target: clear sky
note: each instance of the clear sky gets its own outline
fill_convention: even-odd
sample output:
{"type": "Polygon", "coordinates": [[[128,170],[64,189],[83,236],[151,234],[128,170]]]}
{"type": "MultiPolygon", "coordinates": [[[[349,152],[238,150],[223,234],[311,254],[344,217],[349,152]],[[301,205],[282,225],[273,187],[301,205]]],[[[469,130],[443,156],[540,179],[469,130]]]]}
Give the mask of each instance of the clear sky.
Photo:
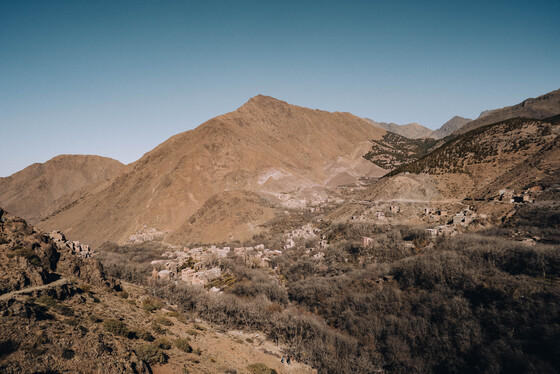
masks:
{"type": "Polygon", "coordinates": [[[292,1],[240,0],[160,1],[0,0],[0,176],[7,176],[34,162],[43,162],[58,154],[96,154],[115,158],[125,163],[132,162],[172,135],[195,127],[210,118],[234,110],[256,94],[270,95],[297,105],[333,111],[345,111],[379,121],[403,123],[416,122],[435,129],[455,115],[475,118],[483,109],[498,108],[560,88],[560,1],[398,1],[292,1]]]}

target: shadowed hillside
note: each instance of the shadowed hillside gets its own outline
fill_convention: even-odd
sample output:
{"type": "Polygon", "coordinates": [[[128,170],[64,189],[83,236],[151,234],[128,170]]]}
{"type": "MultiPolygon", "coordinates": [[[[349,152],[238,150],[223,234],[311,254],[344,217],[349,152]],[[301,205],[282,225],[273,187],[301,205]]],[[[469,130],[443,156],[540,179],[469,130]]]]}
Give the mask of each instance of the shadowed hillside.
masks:
{"type": "Polygon", "coordinates": [[[441,139],[446,137],[450,135],[471,121],[473,120],[458,116],[454,116],[453,118],[448,121],[438,129],[433,132],[432,136],[436,139],[441,139]]]}
{"type": "Polygon", "coordinates": [[[462,175],[472,181],[473,185],[471,192],[477,197],[489,197],[504,188],[525,189],[536,184],[547,175],[547,170],[556,170],[558,161],[558,136],[560,132],[560,127],[554,120],[541,120],[521,119],[517,118],[508,120],[473,130],[454,139],[419,160],[403,166],[389,173],[389,177],[405,172],[416,173],[424,173],[434,175],[462,175]],[[534,167],[538,164],[547,164],[546,168],[534,167]]]}
{"type": "Polygon", "coordinates": [[[363,157],[384,169],[391,170],[405,164],[415,161],[429,152],[440,144],[443,143],[431,138],[412,139],[393,133],[389,132],[380,140],[372,140],[372,148],[363,157]]]}

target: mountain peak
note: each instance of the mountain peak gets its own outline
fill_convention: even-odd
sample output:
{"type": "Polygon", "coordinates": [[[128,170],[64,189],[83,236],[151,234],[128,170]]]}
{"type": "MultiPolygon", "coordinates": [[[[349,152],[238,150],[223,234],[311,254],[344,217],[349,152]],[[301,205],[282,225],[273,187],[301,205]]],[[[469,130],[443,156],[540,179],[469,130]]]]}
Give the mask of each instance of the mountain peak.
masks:
{"type": "Polygon", "coordinates": [[[277,99],[273,97],[260,94],[257,95],[249,99],[243,106],[244,107],[248,105],[264,106],[275,105],[288,105],[288,103],[284,101],[277,99]]]}
{"type": "Polygon", "coordinates": [[[468,118],[461,117],[457,115],[453,117],[433,133],[434,138],[441,139],[451,134],[472,120],[468,118]]]}

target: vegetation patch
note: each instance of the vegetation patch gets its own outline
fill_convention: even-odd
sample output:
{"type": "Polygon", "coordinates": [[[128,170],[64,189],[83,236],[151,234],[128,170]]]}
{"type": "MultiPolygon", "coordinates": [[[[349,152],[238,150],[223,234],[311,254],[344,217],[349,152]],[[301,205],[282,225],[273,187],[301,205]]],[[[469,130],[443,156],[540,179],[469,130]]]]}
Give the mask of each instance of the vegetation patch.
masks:
{"type": "Polygon", "coordinates": [[[269,368],[266,364],[262,363],[254,363],[256,364],[251,364],[247,366],[247,369],[253,374],[277,374],[277,370],[269,368]]]}
{"type": "Polygon", "coordinates": [[[162,335],[162,334],[166,334],[168,331],[160,326],[156,321],[152,321],[151,327],[155,334],[162,335]]]}
{"type": "Polygon", "coordinates": [[[125,323],[121,321],[114,319],[110,319],[103,321],[103,325],[106,331],[110,332],[110,333],[128,338],[130,335],[130,331],[125,323]]]}
{"type": "Polygon", "coordinates": [[[372,149],[363,157],[371,162],[385,169],[391,169],[417,160],[431,151],[440,141],[430,138],[414,139],[410,139],[388,131],[381,140],[372,140],[372,149]]]}
{"type": "Polygon", "coordinates": [[[174,341],[175,346],[182,351],[187,353],[191,353],[193,350],[193,349],[189,343],[189,339],[185,338],[179,338],[174,341]]]}
{"type": "Polygon", "coordinates": [[[158,324],[165,326],[172,326],[174,325],[172,321],[167,318],[163,317],[156,317],[154,321],[158,324]]]}
{"type": "Polygon", "coordinates": [[[41,295],[43,296],[38,297],[35,301],[42,304],[47,306],[53,308],[58,306],[58,301],[51,296],[45,295],[41,295]]]}
{"type": "Polygon", "coordinates": [[[143,301],[142,305],[142,309],[149,312],[153,312],[162,308],[163,308],[163,303],[161,300],[153,298],[148,298],[143,301]]]}
{"type": "Polygon", "coordinates": [[[172,345],[172,344],[169,340],[159,337],[161,338],[157,338],[153,343],[153,345],[154,345],[161,349],[167,350],[171,349],[172,345]]]}
{"type": "Polygon", "coordinates": [[[147,343],[136,347],[134,350],[139,359],[151,365],[155,364],[159,364],[161,365],[167,363],[168,357],[160,348],[153,344],[147,343]]]}
{"type": "Polygon", "coordinates": [[[2,358],[11,354],[12,353],[16,352],[18,349],[18,345],[14,340],[10,339],[6,339],[4,340],[0,340],[0,358],[2,358]]]}
{"type": "Polygon", "coordinates": [[[138,339],[141,339],[146,341],[151,342],[155,340],[155,338],[149,331],[141,329],[137,330],[135,330],[134,333],[138,339]]]}

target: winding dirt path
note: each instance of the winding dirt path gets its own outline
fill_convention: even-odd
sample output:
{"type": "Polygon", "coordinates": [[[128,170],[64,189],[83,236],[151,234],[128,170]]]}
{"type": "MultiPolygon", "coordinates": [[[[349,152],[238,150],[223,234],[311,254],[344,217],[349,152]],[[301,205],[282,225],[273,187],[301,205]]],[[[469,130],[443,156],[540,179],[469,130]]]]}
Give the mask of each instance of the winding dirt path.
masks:
{"type": "Polygon", "coordinates": [[[52,282],[48,284],[38,286],[28,287],[20,290],[14,291],[0,295],[0,301],[3,300],[7,300],[11,299],[15,295],[28,293],[40,290],[45,289],[51,288],[67,284],[70,282],[66,279],[64,278],[59,279],[59,280],[52,282]]]}

